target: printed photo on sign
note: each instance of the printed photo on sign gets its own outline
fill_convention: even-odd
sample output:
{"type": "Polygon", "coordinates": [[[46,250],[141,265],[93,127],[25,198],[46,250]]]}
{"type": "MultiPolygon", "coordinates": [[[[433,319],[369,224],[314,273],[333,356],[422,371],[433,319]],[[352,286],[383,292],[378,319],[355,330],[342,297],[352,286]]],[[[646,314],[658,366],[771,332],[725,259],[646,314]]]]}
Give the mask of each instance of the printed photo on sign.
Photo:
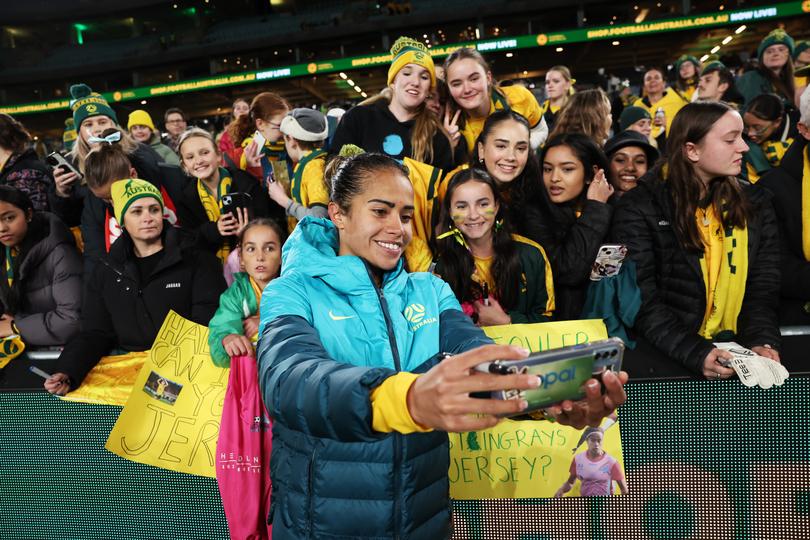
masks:
{"type": "Polygon", "coordinates": [[[153,371],[152,371],[149,376],[143,389],[145,393],[158,400],[174,406],[183,387],[181,384],[172,381],[153,371]]]}

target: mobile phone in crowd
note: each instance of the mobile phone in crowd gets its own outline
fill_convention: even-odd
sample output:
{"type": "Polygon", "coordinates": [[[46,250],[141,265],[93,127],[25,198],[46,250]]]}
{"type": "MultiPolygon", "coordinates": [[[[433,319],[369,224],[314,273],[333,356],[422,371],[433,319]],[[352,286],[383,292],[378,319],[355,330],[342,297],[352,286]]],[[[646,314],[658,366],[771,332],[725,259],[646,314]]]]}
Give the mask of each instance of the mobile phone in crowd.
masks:
{"type": "Polygon", "coordinates": [[[261,152],[261,149],[265,147],[266,142],[266,138],[264,136],[261,132],[257,130],[254,134],[253,136],[253,140],[257,145],[259,152],[261,152]]]}
{"type": "Polygon", "coordinates": [[[617,275],[627,254],[627,247],[621,244],[605,244],[600,247],[595,260],[592,266],[590,277],[590,281],[599,281],[606,277],[611,277],[617,275]]]}
{"type": "Polygon", "coordinates": [[[47,156],[46,160],[49,166],[53,168],[53,169],[60,168],[64,169],[67,172],[72,172],[76,174],[78,180],[82,180],[83,176],[63,155],[58,152],[53,152],[47,156]]]}
{"type": "MultiPolygon", "coordinates": [[[[251,196],[247,193],[238,192],[234,192],[222,196],[222,203],[221,214],[224,215],[229,213],[235,215],[238,207],[249,211],[250,209],[251,196]]],[[[247,217],[250,219],[250,215],[247,217]]]]}
{"type": "Polygon", "coordinates": [[[541,384],[537,389],[495,391],[489,396],[493,399],[525,399],[528,403],[528,408],[515,415],[520,415],[550,406],[565,400],[578,400],[584,397],[584,383],[592,377],[601,381],[601,376],[607,371],[619,372],[625,347],[621,339],[615,337],[584,344],[576,345],[535,353],[522,360],[506,361],[498,360],[477,365],[476,369],[483,372],[503,375],[514,374],[527,374],[538,375],[543,379],[541,384]]]}

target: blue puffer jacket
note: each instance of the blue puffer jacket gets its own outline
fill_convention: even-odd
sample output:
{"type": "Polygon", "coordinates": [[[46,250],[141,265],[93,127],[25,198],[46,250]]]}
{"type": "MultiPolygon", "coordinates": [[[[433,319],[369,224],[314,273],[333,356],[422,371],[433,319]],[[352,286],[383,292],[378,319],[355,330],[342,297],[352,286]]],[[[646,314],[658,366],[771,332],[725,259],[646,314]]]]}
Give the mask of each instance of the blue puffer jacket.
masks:
{"type": "Polygon", "coordinates": [[[273,488],[272,518],[274,539],[423,538],[438,539],[450,536],[450,515],[447,478],[449,449],[446,433],[386,434],[373,431],[370,391],[399,370],[423,373],[438,362],[440,352],[459,353],[491,342],[462,312],[448,285],[429,273],[405,273],[402,263],[384,276],[382,289],[376,287],[363,260],[353,256],[336,256],[338,244],[337,231],[329,220],[308,217],[301,221],[283,249],[282,276],[269,284],[262,297],[259,353],[260,384],[267,409],[275,420],[271,473],[273,488]]]}

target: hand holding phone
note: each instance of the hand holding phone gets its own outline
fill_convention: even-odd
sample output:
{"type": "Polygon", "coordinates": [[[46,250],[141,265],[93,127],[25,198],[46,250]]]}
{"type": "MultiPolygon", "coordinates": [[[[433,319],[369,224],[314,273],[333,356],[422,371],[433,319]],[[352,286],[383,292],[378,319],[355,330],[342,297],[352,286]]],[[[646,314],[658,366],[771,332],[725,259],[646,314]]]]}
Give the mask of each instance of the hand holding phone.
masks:
{"type": "Polygon", "coordinates": [[[253,140],[256,144],[260,153],[261,153],[261,149],[266,145],[266,139],[262,133],[258,130],[257,129],[253,136],[253,140]]]}
{"type": "Polygon", "coordinates": [[[590,343],[571,346],[535,353],[525,359],[513,361],[496,360],[476,366],[476,370],[480,372],[503,375],[526,374],[539,376],[543,382],[538,388],[526,390],[515,389],[495,391],[491,392],[491,398],[504,400],[517,399],[525,400],[528,404],[527,409],[518,414],[533,412],[567,400],[577,401],[587,397],[583,385],[591,378],[597,379],[605,390],[601,380],[604,374],[609,371],[616,373],[620,370],[625,346],[620,338],[610,338],[590,343]]]}
{"type": "Polygon", "coordinates": [[[48,155],[46,159],[47,163],[53,170],[54,181],[57,194],[62,197],[69,197],[75,183],[83,177],[81,173],[63,156],[59,152],[55,152],[48,155]]]}
{"type": "Polygon", "coordinates": [[[603,278],[618,275],[624,260],[627,254],[627,247],[621,244],[605,244],[600,247],[595,260],[592,266],[590,277],[590,281],[599,281],[603,278]]]}

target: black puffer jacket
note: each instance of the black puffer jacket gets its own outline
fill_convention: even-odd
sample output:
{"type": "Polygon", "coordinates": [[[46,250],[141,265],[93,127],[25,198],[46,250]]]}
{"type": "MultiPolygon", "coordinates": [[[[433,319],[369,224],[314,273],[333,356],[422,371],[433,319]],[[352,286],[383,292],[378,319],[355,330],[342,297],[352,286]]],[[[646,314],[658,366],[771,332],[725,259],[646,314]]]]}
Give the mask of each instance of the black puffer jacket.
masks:
{"type": "MultiPolygon", "coordinates": [[[[713,347],[712,342],[699,335],[706,305],[706,295],[698,252],[688,252],[681,246],[674,229],[674,208],[668,184],[658,178],[657,168],[641,179],[637,188],[624,195],[616,206],[611,239],[628,247],[628,256],[636,263],[637,279],[642,295],[642,303],[634,329],[660,351],[695,372],[701,372],[703,360],[713,347]]],[[[780,279],[778,231],[774,212],[766,192],[754,186],[748,186],[743,190],[755,209],[748,225],[748,274],[744,299],[738,320],[736,340],[748,347],[768,344],[778,349],[780,341],[776,312],[780,279]]]]}
{"type": "Polygon", "coordinates": [[[68,343],[60,356],[56,371],[69,375],[74,389],[99,360],[114,349],[129,351],[144,351],[150,348],[169,310],[173,310],[185,318],[207,326],[218,306],[220,296],[226,287],[220,262],[210,253],[191,247],[191,243],[182,232],[164,221],[164,255],[150,275],[142,281],[135,259],[132,241],[126,231],[114,243],[109,253],[95,268],[88,284],[82,309],[82,332],[68,343]]]}
{"type": "Polygon", "coordinates": [[[514,216],[513,221],[521,234],[540,244],[544,249],[549,259],[554,279],[555,305],[554,320],[571,320],[580,318],[584,305],[591,269],[599,249],[608,237],[613,210],[610,205],[592,200],[586,200],[583,205],[581,215],[577,219],[573,207],[565,205],[555,205],[549,201],[543,200],[542,193],[537,195],[535,204],[521,205],[523,217],[514,216]]]}
{"type": "MultiPolygon", "coordinates": [[[[183,188],[177,204],[178,214],[182,214],[182,228],[194,232],[202,245],[214,252],[220,249],[226,239],[219,232],[216,222],[211,222],[208,218],[197,189],[197,180],[190,177],[183,188]]],[[[271,200],[264,186],[251,175],[239,169],[227,169],[232,179],[231,192],[248,193],[251,197],[251,203],[250,212],[251,218],[267,217],[272,219],[278,223],[282,230],[286,230],[287,226],[285,210],[271,200]]],[[[231,245],[235,245],[235,236],[230,236],[231,245]]]]}
{"type": "Polygon", "coordinates": [[[810,263],[804,257],[802,237],[802,181],[804,152],[810,152],[810,148],[804,138],[798,137],[784,156],[779,166],[771,169],[760,180],[757,185],[769,191],[773,196],[773,205],[777,215],[780,235],[781,263],[782,280],[779,313],[780,323],[784,325],[810,325],[810,315],[804,308],[805,303],[810,302],[810,263]]]}
{"type": "MultiPolygon", "coordinates": [[[[58,217],[49,213],[36,213],[33,217],[14,268],[15,280],[10,288],[6,279],[0,280],[0,302],[5,313],[12,313],[23,340],[29,346],[52,346],[63,345],[78,333],[81,301],[81,258],[75,245],[74,237],[58,217]]],[[[0,257],[5,261],[5,254],[0,257]]]]}

